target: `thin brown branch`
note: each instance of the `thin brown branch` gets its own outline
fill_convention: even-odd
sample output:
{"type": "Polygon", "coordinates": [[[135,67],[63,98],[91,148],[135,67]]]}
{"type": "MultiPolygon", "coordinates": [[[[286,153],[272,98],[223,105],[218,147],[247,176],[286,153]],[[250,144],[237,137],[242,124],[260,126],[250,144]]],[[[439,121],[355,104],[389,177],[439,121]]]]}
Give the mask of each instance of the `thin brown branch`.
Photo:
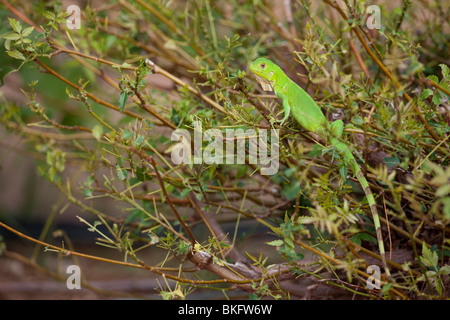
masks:
{"type": "Polygon", "coordinates": [[[194,247],[196,243],[196,239],[188,225],[185,222],[172,202],[168,194],[161,176],[157,167],[156,161],[150,156],[134,147],[130,147],[131,151],[147,161],[153,168],[155,172],[165,199],[169,205],[176,217],[181,226],[186,230],[191,241],[192,246],[194,247]]]}
{"type": "Polygon", "coordinates": [[[352,40],[350,38],[348,39],[351,50],[355,56],[359,64],[365,75],[368,79],[369,83],[373,82],[372,81],[371,77],[366,65],[365,64],[359,53],[354,44],[352,40]]]}
{"type": "Polygon", "coordinates": [[[221,227],[217,222],[216,219],[207,212],[201,209],[201,203],[191,191],[188,197],[191,204],[194,209],[204,222],[208,229],[216,240],[219,242],[223,241],[230,246],[229,256],[235,261],[245,261],[245,258],[233,247],[231,242],[229,241],[221,227]]]}
{"type": "MultiPolygon", "coordinates": [[[[33,60],[42,67],[49,73],[62,81],[71,87],[79,91],[83,90],[77,85],[68,80],[42,62],[38,59],[33,60]]],[[[103,100],[92,94],[88,92],[86,92],[86,96],[87,96],[95,102],[99,104],[103,105],[113,110],[120,112],[120,108],[108,102],[103,100]]],[[[130,116],[141,120],[145,118],[135,113],[125,110],[124,109],[123,113],[130,116]]]]}
{"type": "MultiPolygon", "coordinates": [[[[138,263],[131,263],[109,259],[82,253],[52,245],[42,241],[33,238],[24,234],[5,224],[0,221],[0,226],[8,230],[22,238],[40,245],[48,249],[51,249],[65,255],[71,255],[89,259],[134,268],[144,269],[155,273],[167,278],[181,283],[185,283],[197,285],[227,283],[233,283],[243,285],[251,288],[249,284],[255,281],[260,281],[264,279],[257,279],[251,280],[240,278],[234,274],[228,278],[213,280],[194,280],[182,278],[165,273],[166,271],[171,272],[178,271],[178,269],[157,267],[150,266],[139,260],[138,263]]],[[[206,260],[200,255],[200,257],[196,255],[194,261],[196,261],[200,264],[206,260]]],[[[210,267],[209,269],[217,271],[217,267],[221,267],[216,265],[216,268],[210,267]]],[[[219,273],[225,274],[225,272],[221,272],[219,273]]]]}
{"type": "MultiPolygon", "coordinates": [[[[359,30],[355,27],[351,27],[351,29],[355,34],[369,55],[372,59],[380,68],[387,77],[392,81],[396,88],[400,89],[403,87],[395,75],[389,71],[370,48],[362,35],[359,30]]],[[[425,118],[423,116],[417,105],[408,94],[404,90],[403,96],[407,101],[412,103],[413,107],[416,112],[417,116],[428,132],[435,141],[439,142],[441,139],[429,125],[425,118]]],[[[322,0],[326,3],[337,10],[345,21],[349,21],[347,15],[335,0],[322,0]]]]}
{"type": "Polygon", "coordinates": [[[222,108],[219,104],[201,92],[201,91],[196,89],[189,84],[183,81],[174,75],[162,68],[157,65],[152,61],[150,59],[146,59],[146,63],[152,68],[154,73],[158,73],[161,74],[170,79],[179,85],[183,87],[185,87],[191,92],[209,104],[215,109],[220,112],[224,114],[227,114],[226,110],[222,108]]]}

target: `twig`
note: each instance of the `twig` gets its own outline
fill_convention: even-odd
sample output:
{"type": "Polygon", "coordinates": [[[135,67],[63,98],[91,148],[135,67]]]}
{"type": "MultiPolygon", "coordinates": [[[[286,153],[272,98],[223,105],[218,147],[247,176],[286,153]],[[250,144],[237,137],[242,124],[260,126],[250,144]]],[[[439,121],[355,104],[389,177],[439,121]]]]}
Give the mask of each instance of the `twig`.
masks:
{"type": "Polygon", "coordinates": [[[213,236],[218,242],[223,241],[229,245],[230,249],[229,253],[231,258],[235,261],[245,261],[246,259],[233,247],[231,243],[226,237],[222,229],[215,219],[207,212],[201,209],[200,205],[200,201],[198,200],[193,192],[191,192],[188,197],[191,204],[194,209],[204,222],[207,227],[210,231],[213,236]]]}
{"type": "MultiPolygon", "coordinates": [[[[33,60],[47,71],[47,72],[56,77],[70,86],[75,89],[79,91],[82,89],[77,85],[68,80],[42,62],[38,59],[33,60]]],[[[120,112],[120,108],[108,102],[103,100],[92,94],[88,92],[85,92],[86,96],[87,96],[97,103],[105,106],[116,111],[120,112]]],[[[125,110],[124,109],[123,113],[135,118],[142,120],[145,118],[135,113],[125,110]]]]}
{"type": "Polygon", "coordinates": [[[172,74],[160,67],[155,64],[152,60],[148,59],[145,59],[146,63],[152,68],[154,73],[158,73],[163,75],[183,87],[186,87],[189,91],[193,93],[203,100],[205,101],[218,111],[224,114],[227,114],[226,110],[224,109],[217,103],[201,92],[172,74]]]}
{"type": "Polygon", "coordinates": [[[181,226],[186,230],[191,241],[192,246],[194,247],[196,243],[195,237],[189,227],[182,218],[168,195],[162,179],[160,174],[155,160],[150,156],[143,152],[142,152],[134,147],[130,147],[131,151],[136,154],[143,158],[151,164],[155,172],[165,199],[171,208],[181,226]]]}
{"type": "Polygon", "coordinates": [[[238,90],[242,93],[243,93],[245,97],[251,104],[257,108],[260,113],[269,124],[270,124],[270,120],[268,116],[271,112],[261,103],[259,99],[255,102],[247,91],[242,80],[239,80],[239,85],[238,90]]]}
{"type": "Polygon", "coordinates": [[[351,38],[348,39],[350,47],[358,62],[358,63],[366,76],[368,79],[369,83],[372,83],[372,78],[371,80],[370,74],[365,64],[355,46],[351,38]]]}
{"type": "Polygon", "coordinates": [[[293,20],[291,4],[291,0],[284,0],[284,9],[286,17],[286,21],[287,21],[289,27],[289,31],[291,35],[291,37],[295,39],[297,37],[296,34],[295,26],[293,22],[295,20],[293,20]]]}
{"type": "MultiPolygon", "coordinates": [[[[68,256],[72,255],[90,259],[119,265],[124,266],[143,269],[145,268],[137,264],[126,262],[118,261],[110,259],[94,256],[73,251],[63,248],[58,247],[47,243],[33,238],[20,232],[9,226],[1,222],[0,221],[0,226],[14,233],[20,237],[38,244],[46,248],[52,249],[57,251],[63,254],[68,256]]],[[[156,271],[157,268],[153,268],[149,266],[145,269],[153,269],[150,271],[156,271]]]]}
{"type": "MultiPolygon", "coordinates": [[[[182,278],[165,273],[166,271],[170,272],[179,271],[179,268],[166,268],[149,266],[140,260],[136,263],[129,263],[90,255],[58,247],[33,238],[24,234],[5,224],[0,221],[0,226],[27,240],[34,242],[46,248],[52,249],[65,255],[72,255],[93,260],[129,267],[147,270],[158,274],[164,277],[181,283],[185,283],[197,285],[211,284],[230,283],[245,285],[247,285],[255,281],[265,280],[261,278],[251,280],[243,279],[239,279],[234,276],[230,278],[226,278],[214,280],[194,280],[182,278]]],[[[201,259],[197,259],[199,262],[201,259]]]]}
{"type": "MultiPolygon", "coordinates": [[[[392,260],[392,244],[391,229],[389,226],[389,218],[387,212],[386,206],[386,202],[384,196],[384,192],[382,193],[383,199],[383,201],[384,213],[386,217],[386,224],[388,228],[389,246],[389,260],[392,260]]],[[[415,237],[413,234],[413,238],[415,237]]]]}
{"type": "MultiPolygon", "coordinates": [[[[395,75],[388,70],[369,47],[358,29],[352,26],[351,29],[356,35],[364,47],[366,51],[375,63],[380,67],[383,72],[394,84],[400,90],[402,86],[395,75]]],[[[425,128],[435,141],[439,142],[441,139],[434,131],[429,125],[421,113],[417,105],[408,94],[404,90],[403,96],[407,101],[412,103],[414,109],[419,119],[425,128]]],[[[337,3],[335,0],[322,0],[326,3],[337,10],[345,21],[348,21],[348,17],[343,10],[337,3]]]]}

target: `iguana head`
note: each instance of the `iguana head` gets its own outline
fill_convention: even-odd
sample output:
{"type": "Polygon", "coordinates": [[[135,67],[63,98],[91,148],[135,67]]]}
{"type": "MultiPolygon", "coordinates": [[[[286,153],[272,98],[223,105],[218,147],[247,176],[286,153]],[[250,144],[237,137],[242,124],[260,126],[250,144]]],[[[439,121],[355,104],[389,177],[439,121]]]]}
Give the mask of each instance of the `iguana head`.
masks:
{"type": "Polygon", "coordinates": [[[255,74],[257,80],[265,91],[273,91],[273,84],[276,78],[277,72],[280,68],[270,60],[265,58],[258,58],[249,65],[249,70],[255,74]]]}

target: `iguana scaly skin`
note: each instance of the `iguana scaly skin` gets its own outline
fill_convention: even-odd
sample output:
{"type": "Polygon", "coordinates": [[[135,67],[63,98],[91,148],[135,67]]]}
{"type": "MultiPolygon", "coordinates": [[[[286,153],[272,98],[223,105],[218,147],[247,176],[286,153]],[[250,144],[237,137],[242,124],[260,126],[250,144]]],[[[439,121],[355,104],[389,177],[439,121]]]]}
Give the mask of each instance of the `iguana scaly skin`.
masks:
{"type": "Polygon", "coordinates": [[[345,143],[339,140],[343,132],[343,121],[339,120],[329,123],[320,108],[310,95],[295,83],[274,63],[270,60],[263,58],[259,58],[250,64],[249,69],[255,74],[256,78],[266,92],[273,89],[274,93],[283,101],[284,115],[281,126],[291,113],[298,123],[307,130],[316,134],[328,144],[331,144],[342,156],[345,162],[350,166],[365,192],[366,197],[372,213],[381,259],[387,275],[390,275],[386,262],[384,246],[380,222],[376,205],[374,198],[367,181],[354,157],[352,153],[345,143]]]}

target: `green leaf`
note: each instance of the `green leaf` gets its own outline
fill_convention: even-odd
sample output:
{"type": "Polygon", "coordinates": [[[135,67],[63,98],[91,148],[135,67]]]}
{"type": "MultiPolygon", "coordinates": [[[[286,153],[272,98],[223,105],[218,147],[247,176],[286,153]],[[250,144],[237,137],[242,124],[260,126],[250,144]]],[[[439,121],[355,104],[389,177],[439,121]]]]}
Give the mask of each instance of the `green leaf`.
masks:
{"type": "Polygon", "coordinates": [[[22,33],[22,36],[25,37],[26,37],[31,34],[31,33],[34,29],[34,28],[32,25],[31,27],[25,28],[22,33]]]}
{"type": "Polygon", "coordinates": [[[300,190],[300,183],[299,181],[295,181],[292,183],[284,186],[281,193],[286,199],[291,200],[295,199],[297,195],[300,190]]]}
{"type": "Polygon", "coordinates": [[[128,178],[128,174],[127,170],[120,168],[120,167],[118,164],[116,168],[117,170],[117,174],[118,178],[122,181],[126,180],[128,178]]]}
{"type": "Polygon", "coordinates": [[[19,34],[22,29],[22,27],[20,23],[20,22],[12,18],[8,18],[9,20],[9,22],[14,31],[18,32],[19,34]]]}
{"type": "Polygon", "coordinates": [[[101,125],[97,124],[97,126],[96,124],[92,130],[92,133],[94,137],[98,140],[100,140],[102,136],[103,132],[103,127],[101,125]]]}
{"type": "Polygon", "coordinates": [[[423,100],[427,98],[431,95],[433,95],[433,91],[430,89],[427,89],[423,90],[420,96],[420,99],[423,100]]]}
{"type": "Polygon", "coordinates": [[[287,177],[292,177],[292,176],[296,171],[296,169],[294,168],[288,168],[284,171],[284,175],[287,177]]]}
{"type": "Polygon", "coordinates": [[[123,112],[128,96],[127,92],[123,91],[122,91],[119,98],[119,105],[120,111],[123,115],[123,112]]]}
{"type": "Polygon", "coordinates": [[[12,57],[16,59],[24,60],[26,59],[23,55],[23,54],[16,50],[12,50],[14,51],[7,51],[7,54],[12,57]]]}
{"type": "Polygon", "coordinates": [[[83,189],[83,195],[86,197],[91,197],[93,194],[91,189],[85,189],[87,188],[83,189]]]}
{"type": "Polygon", "coordinates": [[[445,184],[441,186],[436,190],[435,196],[436,195],[438,197],[443,197],[449,194],[450,194],[450,184],[445,184]]]}
{"type": "Polygon", "coordinates": [[[56,17],[54,13],[50,11],[46,11],[42,14],[48,19],[51,20],[55,20],[56,17]]]}
{"type": "Polygon", "coordinates": [[[135,172],[136,174],[137,179],[142,182],[148,180],[149,178],[147,174],[146,175],[146,170],[145,168],[137,167],[135,172]]]}
{"type": "Polygon", "coordinates": [[[350,240],[355,243],[359,245],[361,245],[361,241],[363,240],[371,242],[376,244],[377,242],[376,238],[367,233],[361,232],[352,237],[350,240]]]}
{"type": "Polygon", "coordinates": [[[381,290],[381,293],[382,295],[390,293],[389,292],[389,290],[394,286],[390,283],[385,283],[387,284],[384,284],[381,290]]]}
{"type": "Polygon", "coordinates": [[[191,189],[187,188],[186,188],[182,190],[180,194],[180,198],[183,199],[190,193],[191,189]]]}
{"type": "Polygon", "coordinates": [[[240,178],[245,176],[248,170],[248,166],[243,165],[239,165],[238,167],[237,165],[237,170],[236,179],[240,179],[240,178]]]}
{"type": "Polygon", "coordinates": [[[113,45],[116,43],[117,39],[116,37],[112,35],[108,35],[106,38],[104,49],[107,50],[113,45]]]}
{"type": "Polygon", "coordinates": [[[129,139],[131,139],[133,137],[134,133],[126,129],[125,129],[122,134],[122,138],[126,140],[129,139]]]}
{"type": "Polygon", "coordinates": [[[449,275],[450,273],[450,266],[446,265],[444,266],[442,266],[439,271],[439,274],[444,275],[449,275]]]}
{"type": "Polygon", "coordinates": [[[11,33],[5,36],[3,36],[4,39],[9,40],[16,40],[20,39],[20,35],[17,33],[11,33]]]}
{"type": "Polygon", "coordinates": [[[65,155],[61,150],[57,150],[55,154],[56,158],[55,168],[60,172],[61,172],[64,170],[65,164],[65,155]]]}
{"type": "Polygon", "coordinates": [[[318,220],[313,217],[309,216],[299,216],[297,219],[297,223],[300,225],[310,224],[315,222],[318,220]]]}
{"type": "Polygon", "coordinates": [[[436,268],[438,264],[438,256],[435,250],[433,252],[426,246],[425,242],[423,242],[422,249],[422,253],[421,262],[427,267],[432,267],[436,269],[436,268]]]}
{"type": "Polygon", "coordinates": [[[442,100],[442,98],[440,94],[438,93],[437,93],[433,96],[432,101],[436,106],[439,106],[441,104],[442,100]]]}
{"type": "Polygon", "coordinates": [[[400,164],[400,160],[398,158],[394,157],[388,157],[384,158],[384,163],[390,168],[392,168],[398,166],[400,164]]]}
{"type": "Polygon", "coordinates": [[[444,64],[439,64],[439,65],[441,68],[442,74],[444,78],[444,79],[448,78],[449,74],[450,74],[450,70],[448,66],[444,64]]]}
{"type": "Polygon", "coordinates": [[[354,116],[353,118],[352,116],[352,122],[356,125],[363,125],[364,121],[363,121],[362,117],[358,116],[354,116]]]}
{"type": "Polygon", "coordinates": [[[444,210],[443,210],[445,218],[448,219],[450,219],[450,197],[446,197],[442,199],[442,201],[444,205],[444,210]]]}
{"type": "Polygon", "coordinates": [[[284,240],[282,240],[278,239],[280,240],[275,240],[265,243],[268,245],[277,247],[282,246],[284,242],[282,241],[284,240]]]}
{"type": "Polygon", "coordinates": [[[308,154],[309,157],[318,157],[322,155],[323,147],[317,144],[315,144],[311,149],[311,150],[308,154]]]}
{"type": "Polygon", "coordinates": [[[252,293],[248,296],[249,300],[257,300],[261,299],[259,297],[256,293],[252,293]]]}
{"type": "Polygon", "coordinates": [[[11,40],[8,40],[8,38],[5,42],[4,46],[7,51],[10,51],[10,48],[11,40]]]}
{"type": "Polygon", "coordinates": [[[141,146],[144,141],[144,137],[143,135],[139,135],[136,140],[135,143],[135,145],[136,147],[141,146]]]}
{"type": "Polygon", "coordinates": [[[49,166],[53,166],[54,165],[53,156],[52,152],[49,149],[46,153],[46,162],[49,166]]]}
{"type": "Polygon", "coordinates": [[[435,83],[439,83],[439,80],[437,76],[435,75],[431,75],[426,78],[428,79],[435,82],[435,83]]]}
{"type": "Polygon", "coordinates": [[[345,179],[346,178],[348,174],[348,170],[347,166],[343,165],[344,166],[340,166],[339,170],[341,177],[345,179]]]}
{"type": "Polygon", "coordinates": [[[140,220],[144,220],[146,216],[145,213],[140,210],[133,210],[127,217],[124,223],[127,224],[131,222],[136,219],[140,220]]]}

